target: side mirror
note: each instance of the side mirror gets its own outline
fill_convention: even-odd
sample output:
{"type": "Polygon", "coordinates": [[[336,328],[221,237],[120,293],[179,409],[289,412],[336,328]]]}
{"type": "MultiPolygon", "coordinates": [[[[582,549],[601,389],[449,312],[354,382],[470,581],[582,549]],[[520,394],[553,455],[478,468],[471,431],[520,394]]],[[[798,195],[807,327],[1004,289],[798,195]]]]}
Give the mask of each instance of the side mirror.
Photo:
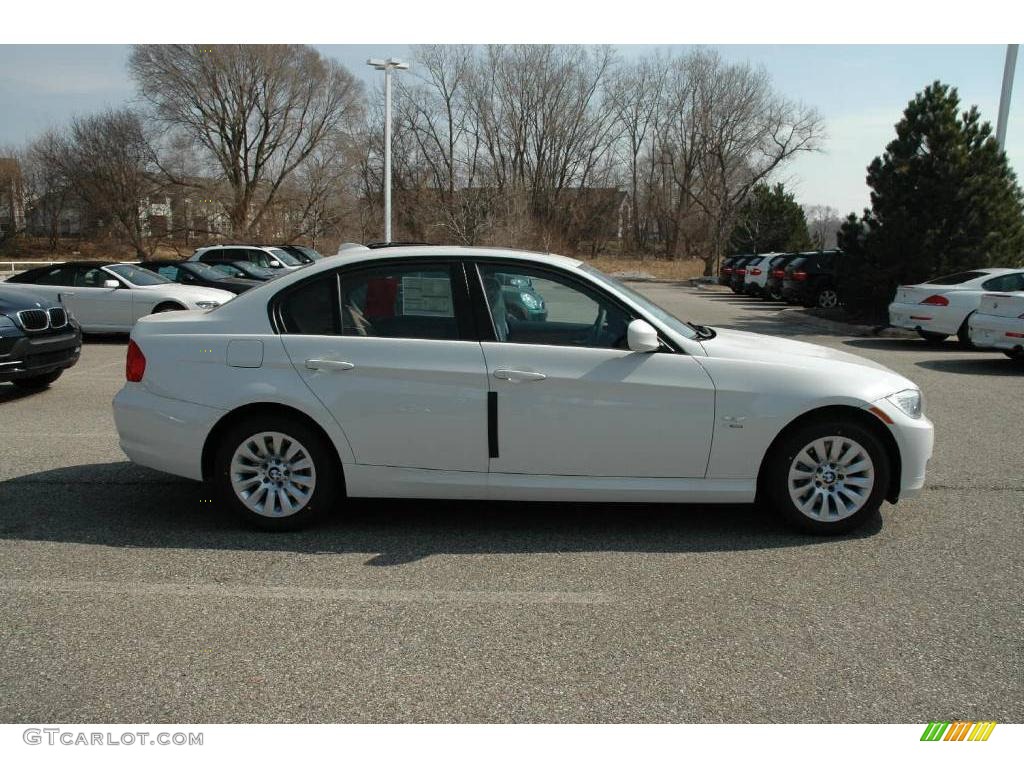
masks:
{"type": "Polygon", "coordinates": [[[103,283],[103,287],[109,289],[117,289],[121,287],[120,282],[114,279],[106,279],[103,283]]]}
{"type": "Polygon", "coordinates": [[[631,322],[627,329],[627,341],[628,347],[631,351],[644,353],[656,351],[660,348],[660,344],[657,332],[650,324],[645,321],[640,319],[636,319],[631,322]]]}
{"type": "Polygon", "coordinates": [[[281,268],[284,266],[279,261],[272,259],[268,261],[271,268],[279,269],[277,268],[281,268]]]}

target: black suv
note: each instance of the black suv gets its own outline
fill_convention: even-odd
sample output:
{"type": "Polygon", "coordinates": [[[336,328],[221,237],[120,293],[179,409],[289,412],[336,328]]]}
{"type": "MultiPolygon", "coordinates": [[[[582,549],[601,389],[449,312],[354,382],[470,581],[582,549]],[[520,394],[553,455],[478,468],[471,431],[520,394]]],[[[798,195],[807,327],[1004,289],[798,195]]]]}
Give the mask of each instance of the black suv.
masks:
{"type": "Polygon", "coordinates": [[[832,308],[840,304],[835,281],[837,263],[842,256],[841,250],[827,251],[803,253],[785,266],[782,288],[782,298],[790,303],[803,305],[807,307],[832,308]]]}
{"type": "Polygon", "coordinates": [[[44,296],[18,288],[5,288],[0,283],[0,382],[9,382],[22,389],[43,389],[60,377],[64,370],[76,364],[79,360],[82,340],[80,328],[63,306],[55,305],[44,296]]]}
{"type": "Polygon", "coordinates": [[[798,253],[789,253],[775,257],[769,264],[769,273],[766,282],[764,297],[774,301],[783,301],[782,292],[785,270],[787,266],[795,260],[803,256],[798,253]]]}

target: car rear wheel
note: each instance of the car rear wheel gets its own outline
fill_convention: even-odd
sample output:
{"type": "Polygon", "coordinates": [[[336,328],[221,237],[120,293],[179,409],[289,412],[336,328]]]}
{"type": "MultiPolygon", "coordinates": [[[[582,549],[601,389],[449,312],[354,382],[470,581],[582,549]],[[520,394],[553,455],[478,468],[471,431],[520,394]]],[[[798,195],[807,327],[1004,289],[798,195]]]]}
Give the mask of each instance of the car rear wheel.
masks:
{"type": "Polygon", "coordinates": [[[31,390],[42,389],[47,387],[58,379],[63,373],[63,369],[61,369],[47,374],[13,380],[12,382],[18,389],[31,390]]]}
{"type": "Polygon", "coordinates": [[[919,336],[927,342],[932,343],[941,343],[947,338],[947,334],[942,334],[942,333],[926,331],[918,329],[917,332],[919,336]]]}
{"type": "Polygon", "coordinates": [[[778,512],[793,527],[813,534],[841,534],[857,528],[877,513],[888,487],[890,470],[885,449],[881,442],[868,428],[848,419],[830,419],[795,430],[780,441],[768,463],[765,487],[778,512]]]}
{"type": "Polygon", "coordinates": [[[832,288],[825,288],[818,292],[816,300],[816,306],[824,309],[835,308],[839,303],[839,299],[837,291],[832,288]]]}
{"type": "Polygon", "coordinates": [[[773,290],[768,292],[768,297],[773,301],[782,301],[783,299],[781,292],[773,290]]]}
{"type": "Polygon", "coordinates": [[[309,524],[333,506],[338,494],[340,471],[335,460],[333,448],[320,433],[297,419],[279,415],[250,418],[228,429],[217,449],[213,482],[220,500],[250,525],[267,530],[293,530],[309,524]]]}

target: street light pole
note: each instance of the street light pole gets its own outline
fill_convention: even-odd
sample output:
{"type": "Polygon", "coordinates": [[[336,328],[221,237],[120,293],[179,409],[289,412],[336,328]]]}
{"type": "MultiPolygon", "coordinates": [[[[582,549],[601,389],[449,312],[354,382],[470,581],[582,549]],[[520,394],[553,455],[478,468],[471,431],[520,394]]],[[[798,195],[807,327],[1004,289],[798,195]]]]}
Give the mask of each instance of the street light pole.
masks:
{"type": "Polygon", "coordinates": [[[997,142],[1001,150],[1005,150],[1005,142],[1008,116],[1018,49],[1018,44],[1011,44],[1007,47],[997,125],[996,136],[997,142]]]}
{"type": "Polygon", "coordinates": [[[409,69],[409,64],[392,58],[386,60],[369,58],[367,64],[379,70],[383,70],[385,79],[385,117],[384,140],[384,242],[391,242],[392,238],[391,191],[391,74],[393,69],[404,70],[409,69]]]}

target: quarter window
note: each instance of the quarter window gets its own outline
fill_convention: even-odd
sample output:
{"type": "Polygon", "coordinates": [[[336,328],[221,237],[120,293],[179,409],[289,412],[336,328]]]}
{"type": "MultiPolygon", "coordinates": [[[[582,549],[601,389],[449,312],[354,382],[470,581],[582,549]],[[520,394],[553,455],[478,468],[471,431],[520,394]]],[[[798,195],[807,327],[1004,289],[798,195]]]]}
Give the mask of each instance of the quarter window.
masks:
{"type": "Polygon", "coordinates": [[[596,292],[588,291],[574,281],[551,272],[521,266],[485,264],[478,267],[497,341],[512,343],[625,349],[627,345],[626,333],[631,316],[618,305],[596,292]]]}
{"type": "Polygon", "coordinates": [[[285,333],[309,335],[337,335],[339,326],[337,306],[337,277],[335,272],[310,280],[287,292],[279,305],[279,315],[285,333]]]}

